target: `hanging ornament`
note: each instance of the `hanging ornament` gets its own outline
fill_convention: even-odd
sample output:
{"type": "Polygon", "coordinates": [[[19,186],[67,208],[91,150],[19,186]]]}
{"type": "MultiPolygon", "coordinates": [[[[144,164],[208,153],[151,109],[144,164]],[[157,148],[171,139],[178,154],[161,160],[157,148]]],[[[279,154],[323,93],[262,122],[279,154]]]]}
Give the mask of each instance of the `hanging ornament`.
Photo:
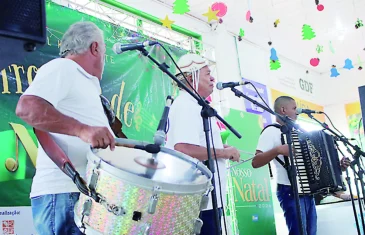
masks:
{"type": "Polygon", "coordinates": [[[270,70],[278,70],[281,66],[281,64],[279,60],[275,61],[274,61],[270,59],[270,70]]]}
{"type": "Polygon", "coordinates": [[[280,22],[280,20],[278,19],[274,21],[274,27],[277,27],[280,22]]]}
{"type": "Polygon", "coordinates": [[[355,28],[357,29],[364,26],[363,23],[363,21],[358,18],[355,24],[355,28]]]}
{"type": "Polygon", "coordinates": [[[213,3],[211,9],[214,11],[218,11],[216,15],[216,16],[221,17],[225,16],[227,12],[227,7],[225,3],[221,2],[215,2],[217,3],[213,3]]]}
{"type": "Polygon", "coordinates": [[[310,60],[310,64],[314,67],[318,66],[320,61],[320,59],[318,58],[313,58],[310,60]]]}
{"type": "Polygon", "coordinates": [[[355,67],[352,65],[352,61],[351,60],[347,58],[345,61],[345,64],[343,68],[350,70],[355,67]]]}
{"type": "Polygon", "coordinates": [[[173,4],[173,13],[176,14],[184,14],[190,11],[188,3],[188,0],[175,0],[175,2],[173,4]]]}
{"type": "Polygon", "coordinates": [[[274,62],[279,60],[277,56],[277,52],[276,51],[274,48],[271,48],[270,53],[271,51],[270,60],[272,60],[274,62]]]}
{"type": "Polygon", "coordinates": [[[310,40],[314,38],[315,36],[316,38],[316,35],[312,28],[310,28],[312,27],[306,24],[304,24],[302,28],[302,32],[303,40],[310,40]]]}
{"type": "Polygon", "coordinates": [[[321,52],[323,52],[323,46],[319,45],[317,45],[316,50],[319,55],[321,52]]]}
{"type": "Polygon", "coordinates": [[[169,20],[171,19],[168,18],[168,14],[167,16],[166,14],[165,19],[160,19],[160,21],[164,27],[171,29],[172,24],[176,21],[169,20]]]}
{"type": "Polygon", "coordinates": [[[217,14],[219,10],[213,11],[211,7],[209,7],[208,10],[208,12],[204,13],[203,16],[206,16],[208,18],[208,22],[212,21],[213,20],[218,20],[217,14]]]}
{"type": "Polygon", "coordinates": [[[333,47],[332,42],[333,41],[329,41],[329,46],[330,50],[334,55],[335,51],[333,47]]]}
{"type": "Polygon", "coordinates": [[[248,10],[246,14],[246,21],[247,21],[251,23],[253,23],[253,18],[252,18],[250,10],[248,10]]]}
{"type": "Polygon", "coordinates": [[[358,54],[358,63],[359,65],[358,70],[362,70],[363,68],[363,62],[362,62],[360,57],[358,54]]]}
{"type": "Polygon", "coordinates": [[[336,65],[332,65],[332,67],[330,71],[331,72],[330,77],[336,77],[340,75],[338,72],[337,67],[336,69],[336,65]]]}
{"type": "Polygon", "coordinates": [[[239,41],[243,41],[242,40],[245,34],[244,30],[241,28],[240,29],[240,30],[238,38],[239,41]]]}

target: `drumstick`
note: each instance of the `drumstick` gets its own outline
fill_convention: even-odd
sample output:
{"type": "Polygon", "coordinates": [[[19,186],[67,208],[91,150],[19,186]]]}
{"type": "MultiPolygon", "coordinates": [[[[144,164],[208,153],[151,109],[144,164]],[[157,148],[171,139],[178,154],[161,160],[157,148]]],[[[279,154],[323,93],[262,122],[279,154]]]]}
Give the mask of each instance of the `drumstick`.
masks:
{"type": "Polygon", "coordinates": [[[253,159],[255,157],[250,158],[245,160],[240,160],[240,162],[236,164],[232,165],[226,168],[228,169],[228,170],[233,167],[235,167],[249,161],[253,159]]]}

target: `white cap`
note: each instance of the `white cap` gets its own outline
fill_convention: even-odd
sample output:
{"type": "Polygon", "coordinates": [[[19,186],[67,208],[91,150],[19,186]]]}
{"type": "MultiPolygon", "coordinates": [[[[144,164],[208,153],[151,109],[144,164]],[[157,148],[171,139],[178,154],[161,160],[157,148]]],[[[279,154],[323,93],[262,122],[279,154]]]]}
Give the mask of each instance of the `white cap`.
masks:
{"type": "MultiPolygon", "coordinates": [[[[203,58],[200,56],[196,54],[186,54],[181,57],[177,63],[180,68],[182,72],[192,72],[197,71],[204,67],[208,65],[207,61],[203,58]]],[[[176,73],[176,74],[180,74],[180,72],[177,68],[176,73]]]]}

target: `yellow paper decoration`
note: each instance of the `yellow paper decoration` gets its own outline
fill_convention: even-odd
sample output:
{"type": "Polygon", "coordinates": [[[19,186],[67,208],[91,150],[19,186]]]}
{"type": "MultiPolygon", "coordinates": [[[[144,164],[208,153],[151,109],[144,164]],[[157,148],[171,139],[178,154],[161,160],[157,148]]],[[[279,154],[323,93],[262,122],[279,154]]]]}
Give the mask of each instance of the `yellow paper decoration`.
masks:
{"type": "Polygon", "coordinates": [[[212,20],[218,20],[217,14],[219,11],[220,10],[212,11],[211,7],[209,7],[208,10],[208,12],[204,13],[203,16],[206,16],[208,18],[208,22],[210,22],[212,20]]]}

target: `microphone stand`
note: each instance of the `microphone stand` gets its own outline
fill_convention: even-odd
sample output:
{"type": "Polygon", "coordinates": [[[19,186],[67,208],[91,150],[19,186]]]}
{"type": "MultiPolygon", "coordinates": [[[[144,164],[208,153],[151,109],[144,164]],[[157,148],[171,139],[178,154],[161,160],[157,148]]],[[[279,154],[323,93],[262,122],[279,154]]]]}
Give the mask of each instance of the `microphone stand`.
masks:
{"type": "Polygon", "coordinates": [[[201,116],[203,121],[204,133],[205,131],[206,145],[208,158],[207,165],[208,169],[212,172],[212,177],[211,181],[213,188],[211,192],[212,203],[214,212],[214,218],[216,226],[216,235],[221,234],[220,230],[221,226],[221,222],[219,218],[218,206],[217,201],[216,193],[215,180],[214,176],[215,170],[214,162],[211,155],[210,146],[210,139],[209,130],[210,132],[209,122],[208,118],[215,117],[223,123],[236,137],[241,138],[242,136],[229,124],[219,115],[215,109],[214,109],[207,103],[191,90],[171,73],[168,69],[168,65],[165,63],[160,63],[152,57],[150,56],[148,50],[141,48],[137,50],[139,50],[144,56],[148,57],[151,61],[157,65],[160,70],[166,74],[182,88],[192,96],[198,103],[202,107],[201,116]]]}
{"type": "Polygon", "coordinates": [[[293,120],[286,116],[283,116],[273,111],[269,108],[261,104],[256,101],[245,95],[240,91],[233,87],[231,89],[237,97],[242,97],[247,100],[279,118],[284,124],[281,128],[281,132],[286,135],[286,139],[289,150],[290,165],[288,170],[290,179],[292,184],[294,197],[296,204],[296,209],[298,220],[298,227],[301,235],[307,234],[305,233],[301,215],[301,208],[299,198],[298,188],[297,181],[297,171],[294,162],[293,150],[293,146],[291,134],[293,129],[300,130],[299,125],[295,124],[293,120]]]}
{"type": "MultiPolygon", "coordinates": [[[[358,222],[358,220],[356,208],[353,195],[351,183],[351,179],[349,175],[348,169],[346,169],[346,180],[349,187],[350,194],[352,206],[355,220],[358,233],[358,235],[362,234],[360,232],[359,220],[358,222]]],[[[338,144],[336,140],[334,142],[336,146],[338,151],[340,152],[343,157],[345,157],[344,153],[343,153],[338,144]]],[[[356,177],[355,175],[355,179],[356,181],[356,177]]],[[[360,209],[361,211],[361,207],[360,205],[360,209]]]]}
{"type": "MultiPolygon", "coordinates": [[[[354,160],[351,163],[351,167],[354,173],[354,181],[356,188],[356,189],[358,196],[358,200],[360,211],[362,226],[364,228],[365,228],[365,224],[362,205],[363,203],[365,206],[365,202],[362,202],[360,198],[360,191],[358,185],[358,181],[360,181],[362,191],[363,199],[364,200],[365,191],[363,178],[364,170],[363,170],[359,160],[360,156],[361,156],[365,157],[365,153],[356,145],[352,145],[345,136],[340,136],[340,135],[334,131],[325,123],[320,122],[320,121],[313,117],[313,116],[310,112],[306,114],[312,119],[318,123],[325,129],[332,133],[335,137],[336,141],[342,141],[347,150],[349,154],[353,156],[354,160]],[[351,151],[348,146],[349,146],[355,150],[355,151],[354,155],[351,151]],[[358,172],[356,172],[355,166],[359,167],[358,168],[358,172]],[[357,174],[358,178],[356,176],[357,174]]],[[[350,189],[351,198],[353,201],[353,197],[351,187],[350,180],[348,180],[348,184],[350,189]]],[[[346,174],[347,176],[346,180],[349,179],[348,172],[347,168],[346,170],[346,174]]],[[[358,224],[357,219],[357,214],[356,213],[355,216],[357,224],[358,224]]],[[[354,207],[354,209],[354,214],[356,211],[354,207]]],[[[355,206],[353,202],[353,207],[355,206]]],[[[338,147],[337,143],[336,144],[338,147]]],[[[359,228],[358,231],[359,233],[359,228]]]]}

